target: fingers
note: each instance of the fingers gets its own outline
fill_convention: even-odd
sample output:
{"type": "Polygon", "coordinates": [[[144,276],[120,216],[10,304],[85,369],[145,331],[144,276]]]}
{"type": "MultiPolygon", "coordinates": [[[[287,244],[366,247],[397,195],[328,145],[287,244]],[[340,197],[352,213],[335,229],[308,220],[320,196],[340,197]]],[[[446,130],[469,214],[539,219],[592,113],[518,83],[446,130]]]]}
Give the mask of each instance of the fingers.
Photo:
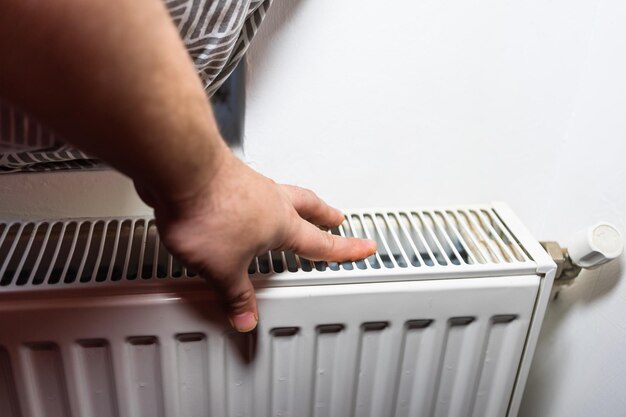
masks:
{"type": "Polygon", "coordinates": [[[347,238],[334,235],[322,231],[312,224],[303,220],[298,220],[292,231],[289,250],[292,250],[299,255],[312,260],[321,260],[338,262],[347,261],[354,261],[363,259],[373,254],[376,250],[376,244],[373,240],[354,238],[347,238]]]}
{"type": "Polygon", "coordinates": [[[300,216],[311,223],[322,226],[331,227],[339,226],[344,220],[344,215],[339,210],[332,207],[327,204],[322,200],[312,191],[299,187],[288,185],[282,185],[283,189],[288,193],[294,207],[300,216]]]}
{"type": "Polygon", "coordinates": [[[289,248],[298,254],[312,260],[338,261],[359,260],[371,255],[376,251],[376,243],[372,240],[353,238],[345,238],[326,233],[318,229],[315,225],[334,227],[340,225],[344,220],[344,215],[338,210],[330,206],[323,201],[312,191],[291,185],[282,185],[283,189],[287,192],[294,207],[300,216],[307,221],[297,221],[294,228],[291,232],[291,239],[286,239],[292,243],[289,248]]]}
{"type": "Polygon", "coordinates": [[[230,323],[233,328],[239,332],[247,332],[251,331],[256,327],[258,320],[258,312],[254,288],[246,271],[238,271],[234,276],[223,276],[218,279],[213,279],[209,278],[211,282],[221,294],[225,305],[230,323]]]}

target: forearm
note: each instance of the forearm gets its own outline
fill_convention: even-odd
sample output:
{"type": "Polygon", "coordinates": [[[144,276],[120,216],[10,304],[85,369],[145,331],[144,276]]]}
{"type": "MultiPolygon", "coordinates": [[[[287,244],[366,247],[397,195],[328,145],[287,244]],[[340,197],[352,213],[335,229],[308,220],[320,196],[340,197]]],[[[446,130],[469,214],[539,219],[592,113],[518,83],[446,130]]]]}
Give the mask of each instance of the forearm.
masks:
{"type": "Polygon", "coordinates": [[[225,147],[220,137],[207,99],[192,63],[161,0],[85,0],[26,1],[0,0],[0,97],[32,114],[76,146],[103,159],[152,191],[175,198],[184,198],[205,184],[225,147]]]}

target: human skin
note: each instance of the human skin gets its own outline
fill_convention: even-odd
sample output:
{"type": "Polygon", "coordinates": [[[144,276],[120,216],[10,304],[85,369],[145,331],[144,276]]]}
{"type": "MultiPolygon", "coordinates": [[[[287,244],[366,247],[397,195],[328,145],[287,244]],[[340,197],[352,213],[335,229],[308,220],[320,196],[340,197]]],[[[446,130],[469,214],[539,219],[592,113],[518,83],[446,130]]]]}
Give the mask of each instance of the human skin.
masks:
{"type": "Polygon", "coordinates": [[[217,289],[234,329],[244,332],[254,329],[259,317],[254,290],[247,273],[247,267],[253,257],[271,250],[291,250],[311,260],[341,261],[362,259],[375,252],[375,243],[370,240],[338,237],[322,231],[317,226],[333,227],[343,222],[343,213],[320,200],[313,192],[293,186],[280,185],[256,172],[236,158],[222,140],[205,93],[188,54],[161,0],[0,0],[0,98],[29,113],[76,146],[102,159],[131,178],[141,198],[154,208],[156,223],[165,246],[187,266],[196,270],[217,289]]]}

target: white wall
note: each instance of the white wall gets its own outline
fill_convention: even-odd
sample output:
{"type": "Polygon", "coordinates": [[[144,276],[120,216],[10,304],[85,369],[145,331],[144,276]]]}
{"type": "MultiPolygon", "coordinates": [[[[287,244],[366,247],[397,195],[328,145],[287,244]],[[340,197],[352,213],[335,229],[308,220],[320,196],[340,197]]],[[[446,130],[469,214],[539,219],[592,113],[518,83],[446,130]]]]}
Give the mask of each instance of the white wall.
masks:
{"type": "MultiPolygon", "coordinates": [[[[626,3],[621,0],[447,0],[380,1],[350,0],[276,0],[250,54],[245,154],[249,163],[277,180],[315,188],[326,200],[342,207],[410,206],[503,200],[509,203],[538,238],[563,240],[576,230],[601,219],[615,223],[626,237],[626,24],[626,3]]],[[[564,289],[550,307],[521,413],[523,417],[626,416],[626,278],[622,262],[582,276],[574,286],[564,289]]],[[[0,211],[3,217],[83,216],[149,212],[136,198],[130,181],[112,172],[40,175],[0,176],[0,211]]]]}
{"type": "MultiPolygon", "coordinates": [[[[612,222],[626,235],[626,2],[618,0],[439,1],[277,0],[250,54],[245,154],[255,167],[278,180],[312,187],[328,200],[342,207],[408,206],[504,200],[511,205],[538,238],[564,240],[572,233],[601,219],[612,222]]],[[[551,303],[520,415],[525,417],[626,416],[626,279],[622,261],[580,277],[578,283],[561,291],[557,300],[551,303]]]]}
{"type": "Polygon", "coordinates": [[[145,215],[151,213],[151,209],[138,198],[132,182],[120,173],[110,170],[92,172],[65,172],[28,174],[0,175],[0,220],[27,219],[103,216],[145,215]]]}

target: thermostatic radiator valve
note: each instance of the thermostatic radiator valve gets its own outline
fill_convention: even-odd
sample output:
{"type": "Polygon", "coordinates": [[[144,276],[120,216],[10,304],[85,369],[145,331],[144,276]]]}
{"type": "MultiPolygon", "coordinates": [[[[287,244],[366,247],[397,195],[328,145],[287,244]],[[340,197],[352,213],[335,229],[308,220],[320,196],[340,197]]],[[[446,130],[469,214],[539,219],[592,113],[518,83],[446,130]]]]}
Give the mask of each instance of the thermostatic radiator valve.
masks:
{"type": "Polygon", "coordinates": [[[623,251],[623,243],[621,235],[615,227],[607,223],[598,223],[598,224],[578,232],[568,241],[567,247],[562,247],[556,242],[552,241],[540,242],[553,259],[557,265],[556,279],[562,283],[566,283],[577,277],[582,269],[594,269],[620,256],[623,251]]]}

